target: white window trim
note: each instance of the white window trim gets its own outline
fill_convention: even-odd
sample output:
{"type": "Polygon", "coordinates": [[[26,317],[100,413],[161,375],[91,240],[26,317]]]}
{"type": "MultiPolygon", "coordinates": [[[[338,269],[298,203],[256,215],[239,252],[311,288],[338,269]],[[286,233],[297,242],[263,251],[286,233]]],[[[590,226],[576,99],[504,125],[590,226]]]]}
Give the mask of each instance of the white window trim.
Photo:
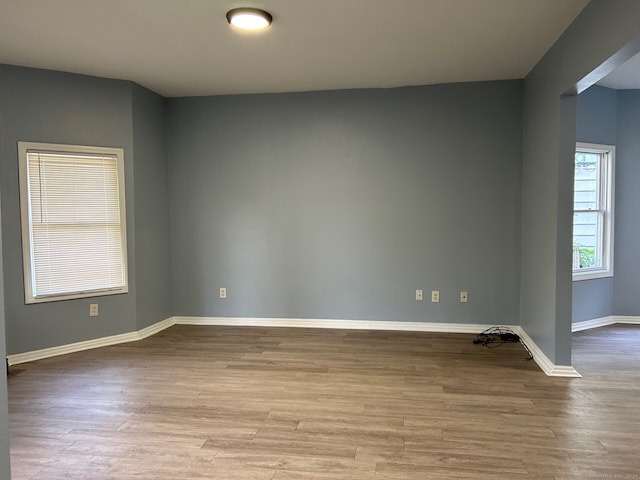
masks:
{"type": "Polygon", "coordinates": [[[18,141],[19,181],[20,197],[22,245],[25,303],[30,304],[85,298],[128,293],[128,266],[125,193],[124,158],[124,150],[120,148],[56,144],[18,141]],[[27,153],[35,150],[62,153],[109,155],[116,157],[119,193],[120,220],[123,277],[123,284],[120,288],[80,291],[67,294],[35,296],[33,295],[32,252],[31,222],[29,210],[29,195],[27,153]]]}
{"type": "Polygon", "coordinates": [[[615,187],[615,146],[611,145],[597,144],[577,142],[575,151],[579,150],[594,153],[606,153],[608,156],[607,165],[603,167],[602,175],[605,176],[604,183],[606,190],[602,196],[601,201],[605,208],[603,227],[603,268],[591,269],[586,269],[582,271],[572,270],[573,281],[578,281],[602,278],[613,277],[614,271],[614,220],[615,216],[614,211],[615,187]]]}

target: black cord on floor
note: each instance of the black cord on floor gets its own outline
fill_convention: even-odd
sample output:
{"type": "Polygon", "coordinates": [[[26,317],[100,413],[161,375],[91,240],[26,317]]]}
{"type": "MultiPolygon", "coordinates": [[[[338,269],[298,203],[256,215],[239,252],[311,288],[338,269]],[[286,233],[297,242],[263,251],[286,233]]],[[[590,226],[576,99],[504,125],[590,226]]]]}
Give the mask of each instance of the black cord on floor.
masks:
{"type": "Polygon", "coordinates": [[[519,335],[509,328],[502,326],[498,326],[489,328],[477,335],[476,339],[472,342],[475,344],[480,344],[488,348],[495,348],[499,347],[505,343],[515,343],[519,342],[524,347],[528,354],[527,360],[533,359],[533,355],[530,349],[526,345],[519,335]]]}

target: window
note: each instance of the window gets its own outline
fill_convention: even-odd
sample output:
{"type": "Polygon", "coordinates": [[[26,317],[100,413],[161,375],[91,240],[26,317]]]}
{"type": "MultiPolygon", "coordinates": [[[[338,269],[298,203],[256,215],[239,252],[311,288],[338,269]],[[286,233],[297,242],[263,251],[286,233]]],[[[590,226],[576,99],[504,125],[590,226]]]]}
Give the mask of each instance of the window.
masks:
{"type": "Polygon", "coordinates": [[[580,280],[613,276],[613,201],[615,146],[577,143],[575,154],[573,248],[573,280],[580,280]]]}
{"type": "Polygon", "coordinates": [[[123,149],[18,142],[25,296],[26,304],[128,292],[124,190],[123,149]]]}

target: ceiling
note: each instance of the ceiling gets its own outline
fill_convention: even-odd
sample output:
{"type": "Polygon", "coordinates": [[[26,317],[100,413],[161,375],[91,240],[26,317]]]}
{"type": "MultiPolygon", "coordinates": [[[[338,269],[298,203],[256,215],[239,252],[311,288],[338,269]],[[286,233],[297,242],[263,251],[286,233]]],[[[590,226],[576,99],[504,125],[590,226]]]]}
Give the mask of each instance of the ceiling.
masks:
{"type": "Polygon", "coordinates": [[[589,0],[246,0],[0,0],[0,63],[42,68],[113,78],[131,80],[167,97],[383,87],[524,78],[565,29],[587,4],[589,0]],[[272,28],[259,34],[241,33],[227,25],[226,10],[241,6],[261,7],[269,11],[274,17],[272,28]]]}

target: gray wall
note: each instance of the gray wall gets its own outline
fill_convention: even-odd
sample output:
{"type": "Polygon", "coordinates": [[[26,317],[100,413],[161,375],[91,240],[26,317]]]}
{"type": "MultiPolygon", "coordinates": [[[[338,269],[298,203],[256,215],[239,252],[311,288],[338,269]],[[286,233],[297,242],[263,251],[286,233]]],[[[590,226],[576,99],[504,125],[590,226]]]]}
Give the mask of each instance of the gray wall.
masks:
{"type": "MultiPolygon", "coordinates": [[[[617,141],[617,91],[599,86],[594,86],[581,93],[578,97],[576,125],[576,140],[580,142],[616,145],[617,141]]],[[[609,316],[613,314],[613,301],[614,281],[612,277],[599,279],[573,281],[572,320],[577,322],[609,316]]]]}
{"type": "Polygon", "coordinates": [[[521,81],[513,81],[372,90],[169,99],[169,148],[174,309],[175,315],[322,318],[509,324],[518,324],[519,264],[519,210],[521,135],[521,81]],[[432,289],[441,290],[441,304],[432,304],[427,297],[432,289]],[[465,305],[459,303],[459,290],[468,290],[470,301],[465,305]],[[425,302],[415,302],[416,288],[425,289],[425,302]],[[218,287],[228,288],[228,300],[218,300],[218,287]]]}
{"type": "Polygon", "coordinates": [[[616,145],[617,139],[617,111],[618,91],[612,89],[594,85],[581,93],[578,98],[576,121],[576,140],[580,142],[616,145]]]}
{"type": "Polygon", "coordinates": [[[5,117],[0,156],[0,166],[2,189],[2,209],[7,353],[11,354],[70,343],[135,330],[135,248],[135,237],[133,203],[133,178],[131,112],[131,88],[129,83],[63,73],[0,65],[0,106],[5,117]],[[125,164],[130,294],[99,297],[100,317],[88,318],[89,304],[96,299],[85,299],[25,305],[21,243],[17,148],[17,141],[27,141],[120,147],[125,149],[125,164]]]}
{"type": "Polygon", "coordinates": [[[640,3],[635,0],[592,0],[525,79],[524,98],[522,224],[522,267],[520,307],[521,324],[537,344],[556,365],[569,365],[571,361],[571,249],[573,152],[575,140],[576,98],[561,95],[580,92],[608,73],[640,50],[640,3]]]}
{"type": "Polygon", "coordinates": [[[135,219],[136,249],[135,253],[136,279],[136,326],[138,330],[172,316],[172,299],[170,261],[168,172],[165,142],[165,101],[163,97],[134,84],[132,88],[133,127],[135,219]]]}
{"type": "Polygon", "coordinates": [[[2,188],[2,223],[4,266],[5,317],[8,355],[134,331],[171,316],[171,285],[168,231],[168,200],[167,167],[164,144],[164,99],[132,83],[64,73],[0,65],[0,108],[4,117],[4,127],[0,134],[0,184],[2,188]],[[120,147],[124,148],[128,246],[129,294],[25,305],[21,246],[17,146],[19,140],[28,141],[120,147]],[[95,318],[88,316],[89,303],[99,303],[100,316],[95,318]],[[138,267],[142,276],[137,278],[138,267]]]}
{"type": "MultiPolygon", "coordinates": [[[[10,475],[9,435],[8,416],[8,406],[6,370],[3,364],[0,368],[0,479],[5,480],[10,480],[10,475]]],[[[0,358],[4,362],[6,354],[5,339],[4,291],[2,275],[0,275],[0,358]]],[[[2,256],[2,238],[1,213],[0,216],[0,272],[2,272],[3,261],[2,256]]],[[[2,109],[0,107],[0,133],[3,129],[4,121],[2,109]]],[[[0,135],[0,147],[2,144],[2,139],[0,135]]]]}
{"type": "Polygon", "coordinates": [[[640,190],[637,183],[640,178],[640,137],[638,128],[640,124],[640,91],[636,90],[618,91],[618,140],[616,152],[616,207],[613,311],[614,315],[625,315],[636,316],[640,315],[640,292],[638,288],[640,284],[640,255],[637,248],[640,243],[640,216],[638,208],[640,204],[640,190]]]}

